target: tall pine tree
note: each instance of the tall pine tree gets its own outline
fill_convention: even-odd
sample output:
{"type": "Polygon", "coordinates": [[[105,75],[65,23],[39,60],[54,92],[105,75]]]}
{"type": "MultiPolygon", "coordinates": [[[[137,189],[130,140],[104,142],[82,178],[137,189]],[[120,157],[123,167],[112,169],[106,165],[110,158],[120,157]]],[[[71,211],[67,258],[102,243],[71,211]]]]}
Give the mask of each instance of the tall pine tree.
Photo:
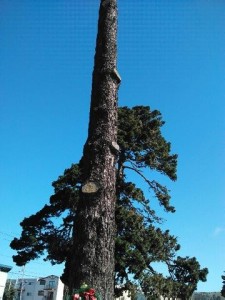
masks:
{"type": "MultiPolygon", "coordinates": [[[[53,184],[55,192],[50,199],[50,205],[46,205],[36,214],[24,219],[21,223],[23,229],[20,239],[14,239],[10,246],[17,251],[18,255],[14,256],[14,261],[19,265],[23,265],[27,262],[38,257],[47,251],[47,258],[54,263],[66,262],[62,279],[69,287],[71,291],[85,283],[95,288],[102,295],[102,299],[111,300],[114,296],[114,285],[126,283],[123,288],[132,290],[134,286],[130,274],[137,280],[144,290],[149,279],[154,278],[161,280],[152,266],[153,262],[164,262],[169,266],[175,262],[176,251],[180,248],[175,237],[171,236],[168,230],[164,232],[154,225],[160,220],[150,206],[150,200],[145,198],[144,192],[132,182],[127,181],[126,174],[128,170],[141,177],[166,211],[172,212],[176,211],[170,204],[170,198],[167,188],[154,180],[149,180],[144,171],[146,168],[157,171],[167,176],[172,180],[176,180],[176,173],[177,155],[170,154],[170,145],[161,135],[160,127],[164,124],[159,111],[151,111],[149,107],[138,106],[131,109],[125,106],[119,110],[119,120],[117,120],[117,95],[120,77],[117,71],[117,0],[102,0],[100,5],[97,40],[93,76],[89,127],[88,136],[80,163],[75,165],[68,169],[53,184]],[[53,222],[54,218],[62,216],[62,223],[59,227],[53,222]],[[117,123],[120,129],[117,135],[117,123]]],[[[168,289],[174,281],[164,279],[164,290],[157,290],[159,294],[168,289]]],[[[150,293],[147,288],[146,294],[150,293]]]]}

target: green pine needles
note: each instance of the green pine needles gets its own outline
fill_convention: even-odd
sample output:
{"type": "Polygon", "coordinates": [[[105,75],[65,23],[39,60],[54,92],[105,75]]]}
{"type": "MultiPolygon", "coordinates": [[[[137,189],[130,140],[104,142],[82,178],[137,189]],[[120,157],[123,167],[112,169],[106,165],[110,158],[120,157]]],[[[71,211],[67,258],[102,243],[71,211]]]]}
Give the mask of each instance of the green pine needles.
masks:
{"type": "MultiPolygon", "coordinates": [[[[183,297],[189,297],[196,288],[199,280],[205,281],[208,269],[201,269],[196,259],[187,257],[183,258],[176,255],[180,247],[177,240],[168,230],[164,231],[160,228],[161,219],[151,207],[149,196],[144,193],[143,189],[127,179],[127,171],[131,172],[142,180],[165,211],[174,213],[175,209],[170,203],[170,197],[168,189],[157,181],[149,178],[149,171],[154,171],[166,176],[172,180],[176,180],[177,155],[171,153],[171,146],[162,135],[161,128],[164,124],[160,111],[155,110],[151,111],[149,106],[137,106],[132,108],[124,107],[119,108],[118,115],[118,143],[120,147],[119,156],[117,164],[116,191],[117,199],[115,216],[116,220],[115,261],[115,291],[117,295],[121,295],[122,291],[127,289],[133,292],[134,287],[138,286],[149,298],[161,295],[183,297]],[[157,272],[152,265],[156,262],[161,262],[167,266],[169,275],[165,277],[157,272]]],[[[79,163],[65,170],[63,174],[53,183],[54,193],[50,198],[50,202],[35,214],[21,221],[22,233],[20,238],[15,238],[11,243],[11,247],[18,252],[13,258],[16,264],[20,266],[47,253],[45,259],[57,264],[65,262],[65,267],[62,279],[65,284],[69,283],[70,266],[74,237],[77,233],[73,231],[74,219],[76,215],[77,205],[80,195],[80,188],[82,184],[82,176],[79,163]]]]}

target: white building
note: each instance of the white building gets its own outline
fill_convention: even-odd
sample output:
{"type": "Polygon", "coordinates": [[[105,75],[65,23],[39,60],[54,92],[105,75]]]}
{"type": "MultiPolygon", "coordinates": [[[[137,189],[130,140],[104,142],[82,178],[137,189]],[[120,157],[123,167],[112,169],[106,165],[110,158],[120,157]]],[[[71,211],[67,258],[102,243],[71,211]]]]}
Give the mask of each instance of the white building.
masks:
{"type": "Polygon", "coordinates": [[[129,296],[129,292],[127,291],[123,291],[123,295],[115,299],[118,300],[131,300],[131,296],[129,296]]]}
{"type": "Polygon", "coordinates": [[[6,282],[8,273],[12,268],[12,267],[0,264],[0,300],[2,300],[4,292],[6,282]]]}
{"type": "Polygon", "coordinates": [[[63,298],[63,294],[64,286],[59,277],[52,275],[42,278],[30,278],[18,279],[15,283],[16,295],[15,299],[18,300],[62,300],[63,298]]]}

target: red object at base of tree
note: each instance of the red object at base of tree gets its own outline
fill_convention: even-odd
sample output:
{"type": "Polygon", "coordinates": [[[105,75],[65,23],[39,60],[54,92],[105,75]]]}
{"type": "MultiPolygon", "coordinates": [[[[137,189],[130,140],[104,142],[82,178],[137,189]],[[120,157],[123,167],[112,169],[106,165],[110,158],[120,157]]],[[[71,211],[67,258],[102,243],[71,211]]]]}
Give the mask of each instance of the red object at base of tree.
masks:
{"type": "Polygon", "coordinates": [[[75,291],[75,293],[72,298],[74,300],[99,300],[101,299],[96,293],[95,289],[83,286],[84,287],[82,287],[78,290],[75,291]]]}

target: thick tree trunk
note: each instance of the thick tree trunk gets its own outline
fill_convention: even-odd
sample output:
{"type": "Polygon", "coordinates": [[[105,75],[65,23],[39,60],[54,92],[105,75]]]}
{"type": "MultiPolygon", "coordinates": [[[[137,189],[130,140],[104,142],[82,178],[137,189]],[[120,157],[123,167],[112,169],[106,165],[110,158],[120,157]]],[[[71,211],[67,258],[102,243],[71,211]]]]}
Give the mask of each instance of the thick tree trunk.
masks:
{"type": "Polygon", "coordinates": [[[117,94],[120,78],[116,68],[117,56],[117,5],[116,0],[105,0],[100,3],[98,30],[92,87],[89,129],[87,142],[84,147],[83,157],[81,161],[82,179],[83,184],[81,188],[81,199],[79,204],[75,222],[74,247],[71,261],[70,272],[70,288],[79,288],[83,282],[96,289],[101,295],[103,300],[112,300],[114,293],[114,252],[115,230],[115,184],[116,180],[115,175],[115,166],[118,152],[117,137],[117,94]]]}

